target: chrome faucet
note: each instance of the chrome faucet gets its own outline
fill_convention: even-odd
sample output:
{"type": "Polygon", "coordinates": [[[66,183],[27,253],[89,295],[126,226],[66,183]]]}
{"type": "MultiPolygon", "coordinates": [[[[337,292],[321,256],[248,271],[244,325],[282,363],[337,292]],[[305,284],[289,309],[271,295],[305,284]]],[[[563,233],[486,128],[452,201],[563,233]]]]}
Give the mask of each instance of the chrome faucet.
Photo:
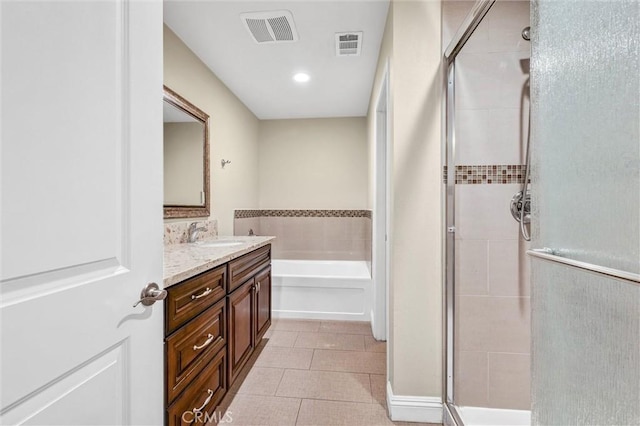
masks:
{"type": "Polygon", "coordinates": [[[192,222],[194,223],[191,223],[188,229],[188,237],[187,239],[188,243],[192,243],[196,242],[197,237],[200,232],[202,231],[206,231],[208,229],[205,227],[197,227],[197,222],[192,222]]]}

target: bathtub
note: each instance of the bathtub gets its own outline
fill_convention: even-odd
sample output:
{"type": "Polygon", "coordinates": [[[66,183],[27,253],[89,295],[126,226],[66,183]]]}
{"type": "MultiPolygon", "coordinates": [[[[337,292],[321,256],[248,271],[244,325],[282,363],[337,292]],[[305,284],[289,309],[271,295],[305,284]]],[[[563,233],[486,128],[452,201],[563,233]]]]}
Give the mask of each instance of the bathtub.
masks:
{"type": "Polygon", "coordinates": [[[272,264],[272,317],[278,318],[320,319],[339,320],[370,321],[372,290],[372,281],[366,261],[326,261],[304,260],[283,260],[273,259],[272,264]]]}

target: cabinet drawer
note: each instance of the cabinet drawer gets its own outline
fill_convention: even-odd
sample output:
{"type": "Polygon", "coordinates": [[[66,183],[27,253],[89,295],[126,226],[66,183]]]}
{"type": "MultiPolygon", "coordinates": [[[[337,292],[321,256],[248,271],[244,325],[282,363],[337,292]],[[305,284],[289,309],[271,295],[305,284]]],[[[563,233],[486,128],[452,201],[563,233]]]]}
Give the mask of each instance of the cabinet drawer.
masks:
{"type": "Polygon", "coordinates": [[[230,262],[229,263],[229,281],[230,283],[228,291],[230,293],[245,282],[259,271],[270,265],[271,260],[270,251],[271,245],[267,245],[243,256],[230,262]]]}
{"type": "Polygon", "coordinates": [[[167,401],[170,403],[204,367],[211,358],[226,345],[226,305],[223,299],[166,339],[166,367],[167,389],[167,401]]]}
{"type": "Polygon", "coordinates": [[[215,303],[223,298],[226,294],[226,264],[196,276],[174,286],[168,288],[168,295],[165,304],[165,327],[167,335],[171,333],[191,319],[202,312],[215,303]]]}
{"type": "MultiPolygon", "coordinates": [[[[220,403],[226,391],[227,387],[225,374],[226,366],[226,351],[223,349],[214,357],[204,369],[204,373],[199,375],[185,390],[167,410],[167,422],[169,426],[198,424],[200,425],[205,424],[207,420],[218,419],[218,413],[214,413],[218,404],[220,403]]],[[[218,423],[214,420],[213,424],[218,423]]]]}

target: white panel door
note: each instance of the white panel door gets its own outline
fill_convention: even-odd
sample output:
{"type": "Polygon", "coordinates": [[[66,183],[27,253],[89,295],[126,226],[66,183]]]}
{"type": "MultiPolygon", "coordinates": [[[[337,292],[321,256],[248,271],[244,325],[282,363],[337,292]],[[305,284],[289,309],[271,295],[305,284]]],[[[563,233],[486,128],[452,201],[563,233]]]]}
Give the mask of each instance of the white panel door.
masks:
{"type": "Polygon", "coordinates": [[[0,424],[163,424],[162,302],[133,308],[147,282],[162,282],[162,7],[161,1],[105,0],[97,1],[1,1],[1,238],[0,289],[1,349],[0,424]]]}

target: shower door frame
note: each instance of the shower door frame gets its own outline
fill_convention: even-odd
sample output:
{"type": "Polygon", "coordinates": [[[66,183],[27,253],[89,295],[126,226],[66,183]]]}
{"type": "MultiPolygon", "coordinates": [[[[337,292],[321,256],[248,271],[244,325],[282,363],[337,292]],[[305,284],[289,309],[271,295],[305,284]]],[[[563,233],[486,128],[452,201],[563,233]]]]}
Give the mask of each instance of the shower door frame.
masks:
{"type": "Polygon", "coordinates": [[[459,53],[494,4],[497,0],[477,0],[475,5],[465,18],[444,53],[443,60],[443,70],[445,90],[444,108],[446,117],[444,146],[446,166],[445,207],[445,248],[446,258],[445,277],[443,297],[444,308],[443,353],[443,362],[446,367],[446,373],[443,378],[443,389],[445,418],[460,426],[464,424],[455,403],[454,394],[454,350],[455,294],[455,235],[456,231],[455,218],[455,150],[456,146],[455,133],[455,61],[459,53]]]}

